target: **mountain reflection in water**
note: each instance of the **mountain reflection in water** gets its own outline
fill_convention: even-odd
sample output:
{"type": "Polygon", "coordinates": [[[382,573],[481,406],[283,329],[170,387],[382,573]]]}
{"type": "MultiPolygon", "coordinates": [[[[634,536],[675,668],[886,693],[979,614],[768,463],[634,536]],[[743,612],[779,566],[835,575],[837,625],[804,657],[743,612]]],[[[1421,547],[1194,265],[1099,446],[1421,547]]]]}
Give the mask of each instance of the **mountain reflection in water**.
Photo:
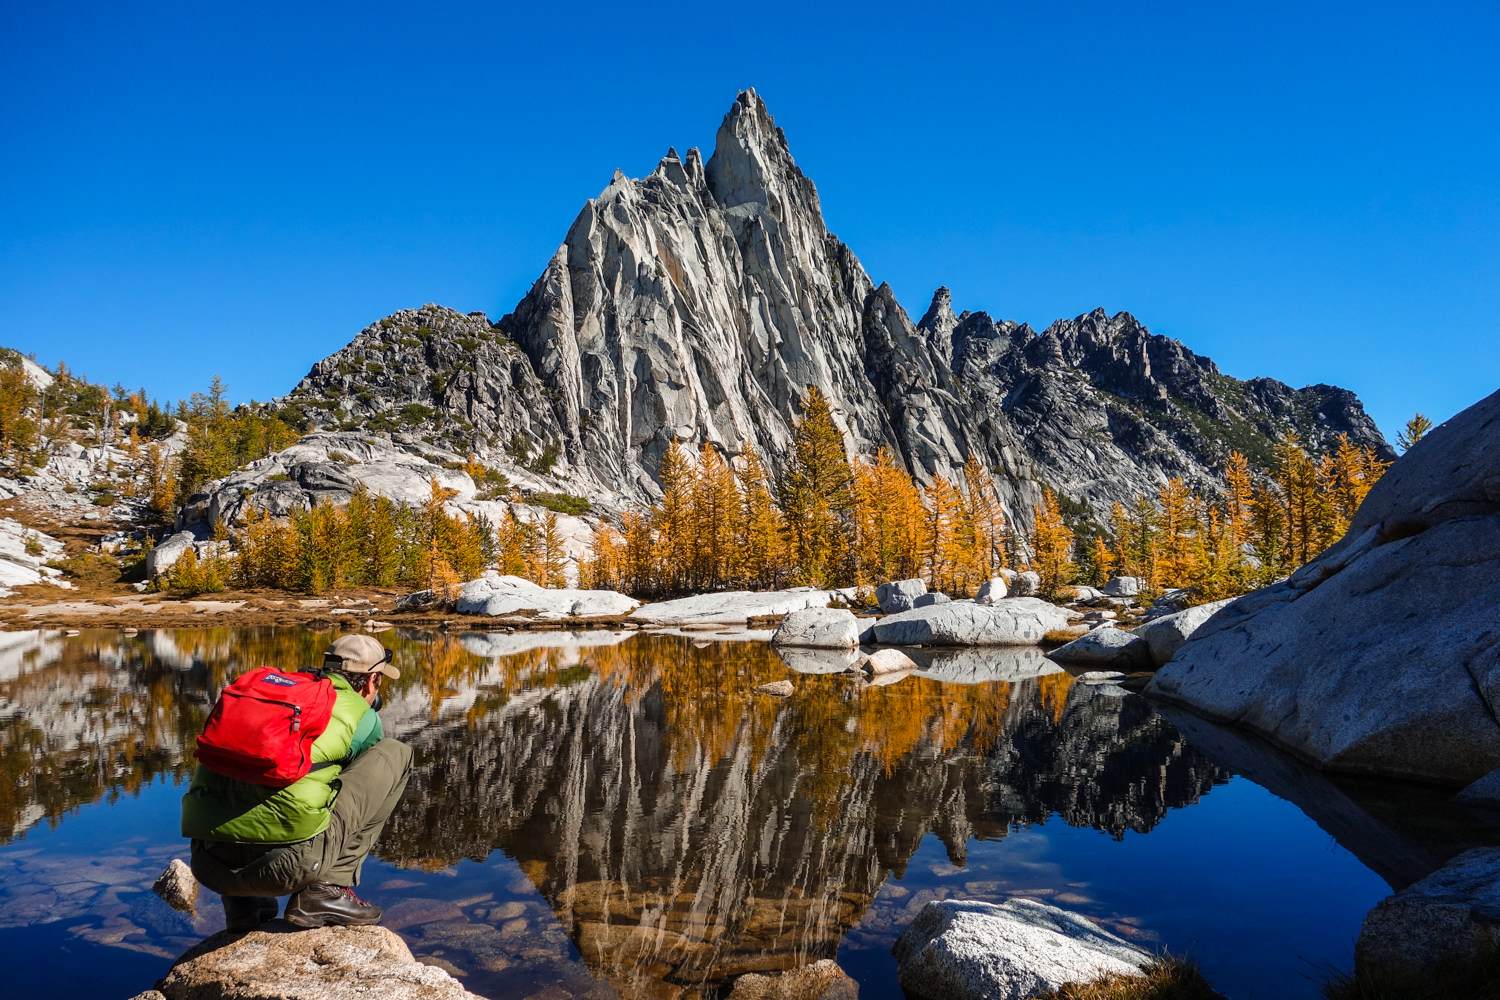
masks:
{"type": "MultiPolygon", "coordinates": [[[[1143,832],[1229,776],[1186,742],[1140,698],[1106,695],[1059,672],[1008,682],[946,683],[916,674],[880,687],[832,674],[793,674],[769,644],[605,632],[496,635],[380,634],[402,672],[382,713],[388,731],[416,747],[415,775],[376,852],[382,861],[432,871],[501,850],[530,878],[592,973],[629,997],[709,993],[740,972],[791,967],[833,955],[891,873],[900,877],[927,833],[939,837],[953,865],[962,865],[971,839],[1002,839],[1017,826],[1060,816],[1068,823],[1111,833],[1143,832]],[[791,676],[797,691],[783,699],[752,693],[754,685],[791,676]]],[[[300,630],[201,629],[141,633],[5,634],[0,647],[0,843],[97,800],[191,772],[191,746],[218,689],[235,673],[266,663],[289,667],[312,663],[332,636],[300,630]]],[[[508,960],[448,942],[447,960],[499,971],[508,960]]],[[[938,676],[984,677],[982,658],[962,663],[927,665],[938,676]]],[[[1002,676],[1025,676],[1029,653],[1004,653],[1002,676]]]]}
{"type": "Polygon", "coordinates": [[[670,984],[713,984],[748,971],[788,968],[835,954],[843,934],[859,921],[889,872],[900,876],[926,833],[940,836],[954,865],[962,865],[969,838],[1003,839],[1015,824],[1039,822],[1056,813],[1071,823],[1120,834],[1151,829],[1169,809],[1192,802],[1227,775],[1191,748],[1140,699],[1105,697],[1061,672],[1014,683],[944,684],[915,675],[891,686],[867,686],[836,675],[801,675],[786,700],[751,693],[753,685],[787,675],[775,651],[762,642],[702,645],[681,637],[642,637],[615,646],[523,653],[540,684],[495,684],[457,721],[430,726],[413,738],[418,762],[412,783],[380,846],[383,859],[435,868],[500,849],[515,859],[553,907],[590,969],[626,994],[661,995],[670,984]]]}

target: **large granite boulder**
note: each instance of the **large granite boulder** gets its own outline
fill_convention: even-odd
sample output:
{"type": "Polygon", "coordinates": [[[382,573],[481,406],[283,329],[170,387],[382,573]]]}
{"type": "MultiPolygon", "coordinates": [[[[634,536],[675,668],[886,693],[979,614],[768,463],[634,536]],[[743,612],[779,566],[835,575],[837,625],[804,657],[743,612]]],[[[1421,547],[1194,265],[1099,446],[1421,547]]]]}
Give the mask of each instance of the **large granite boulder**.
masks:
{"type": "Polygon", "coordinates": [[[489,575],[464,584],[455,606],[457,613],[493,616],[517,614],[528,614],[545,619],[600,617],[612,617],[628,615],[638,607],[639,601],[614,591],[545,588],[523,578],[511,576],[489,575]]]}
{"type": "Polygon", "coordinates": [[[964,601],[917,608],[880,619],[873,628],[875,641],[883,644],[929,646],[1027,645],[1039,643],[1048,631],[1066,626],[1069,614],[1063,609],[1037,598],[1008,598],[989,606],[964,601]]]}
{"type": "Polygon", "coordinates": [[[975,598],[975,603],[983,605],[992,605],[1008,597],[1008,587],[1006,579],[1001,576],[996,576],[985,581],[980,587],[975,598]]]}
{"type": "Polygon", "coordinates": [[[891,948],[899,963],[899,984],[910,996],[931,1000],[1023,1000],[1070,983],[1083,983],[1108,975],[1138,975],[1153,959],[1149,953],[1104,930],[1081,916],[1032,900],[1016,898],[1001,904],[952,900],[928,903],[891,948]]]}
{"type": "Polygon", "coordinates": [[[1500,395],[1495,393],[1433,430],[1396,463],[1372,489],[1343,539],[1285,581],[1237,599],[1201,626],[1148,685],[1147,694],[1183,705],[1211,719],[1243,726],[1327,769],[1465,785],[1500,767],[1500,631],[1494,616],[1500,600],[1500,395]]]}
{"type": "Polygon", "coordinates": [[[882,583],[876,590],[876,598],[881,614],[893,614],[908,610],[916,606],[916,599],[928,593],[925,581],[918,578],[882,583]]]}
{"type": "Polygon", "coordinates": [[[699,595],[643,605],[630,616],[633,620],[652,625],[735,624],[744,625],[747,619],[783,615],[809,608],[825,608],[834,598],[843,596],[836,592],[804,588],[768,592],[732,591],[699,595]]]}
{"type": "Polygon", "coordinates": [[[1112,578],[1106,582],[1101,592],[1107,596],[1125,598],[1136,597],[1143,590],[1143,582],[1139,577],[1123,576],[1112,578]]]}
{"type": "Polygon", "coordinates": [[[1159,617],[1136,628],[1133,634],[1147,644],[1151,661],[1158,667],[1167,663],[1197,630],[1220,610],[1233,602],[1232,598],[1186,608],[1182,611],[1159,617]]]}
{"type": "Polygon", "coordinates": [[[446,971],[417,962],[402,939],[384,927],[328,927],[300,931],[278,921],[248,933],[219,932],[183,954],[156,988],[169,1000],[355,1000],[479,1000],[446,971]]]}
{"type": "Polygon", "coordinates": [[[819,607],[793,611],[785,617],[771,639],[772,645],[833,649],[845,649],[858,646],[862,627],[855,615],[846,609],[819,607]]]}
{"type": "Polygon", "coordinates": [[[1365,916],[1356,946],[1356,967],[1374,967],[1417,975],[1428,973],[1441,964],[1470,962],[1500,943],[1500,848],[1474,848],[1458,856],[1445,867],[1381,902],[1365,916]]]}
{"type": "Polygon", "coordinates": [[[1147,642],[1136,634],[1104,625],[1048,653],[1047,657],[1058,663],[1073,666],[1094,668],[1105,667],[1120,670],[1142,669],[1152,665],[1151,651],[1147,642]]]}
{"type": "Polygon", "coordinates": [[[146,573],[148,579],[154,579],[175,565],[188,550],[193,548],[196,537],[191,531],[184,530],[167,536],[146,554],[146,573]]]}

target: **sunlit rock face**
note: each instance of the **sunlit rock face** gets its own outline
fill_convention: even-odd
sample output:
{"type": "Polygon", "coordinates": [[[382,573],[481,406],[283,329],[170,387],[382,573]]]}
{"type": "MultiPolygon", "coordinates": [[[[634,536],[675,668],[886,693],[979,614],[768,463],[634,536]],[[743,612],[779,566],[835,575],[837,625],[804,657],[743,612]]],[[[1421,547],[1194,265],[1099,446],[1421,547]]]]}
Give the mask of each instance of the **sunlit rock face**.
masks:
{"type": "Polygon", "coordinates": [[[915,675],[886,688],[832,676],[802,676],[794,695],[782,701],[751,693],[755,684],[785,673],[771,648],[757,643],[696,648],[690,639],[662,639],[580,651],[581,676],[572,684],[517,691],[482,717],[470,712],[463,725],[433,727],[416,736],[417,772],[379,848],[384,859],[437,867],[499,849],[516,858],[552,906],[590,968],[627,995],[659,995],[667,983],[711,985],[748,971],[785,968],[832,955],[890,873],[901,874],[925,835],[935,833],[960,865],[970,837],[1003,838],[1015,823],[1042,822],[1053,814],[1118,835],[1151,829],[1169,809],[1193,802],[1227,775],[1191,749],[1141,700],[1104,698],[1060,673],[1012,684],[943,685],[915,675]]]}
{"type": "Polygon", "coordinates": [[[668,443],[711,444],[732,458],[753,446],[776,467],[785,455],[809,385],[828,393],[849,452],[868,455],[889,446],[917,477],[956,476],[970,453],[995,472],[1003,503],[1014,520],[1027,521],[1045,483],[1091,505],[1099,516],[1176,475],[1190,482],[1218,483],[1231,448],[1266,466],[1273,438],[1292,428],[1315,448],[1326,448],[1341,431],[1391,458],[1393,454],[1353,393],[1323,384],[1296,391],[1272,379],[1236,380],[1174,340],[1152,334],[1130,314],[1095,310],[1041,331],[980,312],[953,313],[949,289],[940,288],[917,324],[825,224],[816,187],[794,162],[786,137],[754,90],[740,93],[718,130],[712,157],[670,150],[650,175],[635,180],[620,173],[583,208],[529,293],[500,322],[435,306],[400,312],[365,329],[347,347],[317,364],[284,401],[319,426],[387,432],[417,451],[475,452],[516,480],[544,467],[572,492],[634,504],[659,494],[655,478],[668,443]]]}

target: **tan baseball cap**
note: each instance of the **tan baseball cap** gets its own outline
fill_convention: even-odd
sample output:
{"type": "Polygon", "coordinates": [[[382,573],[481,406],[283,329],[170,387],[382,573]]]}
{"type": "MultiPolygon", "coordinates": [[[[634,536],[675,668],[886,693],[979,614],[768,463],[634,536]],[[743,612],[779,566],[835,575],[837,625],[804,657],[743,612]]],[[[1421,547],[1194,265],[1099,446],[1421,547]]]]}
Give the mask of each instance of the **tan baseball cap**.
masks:
{"type": "Polygon", "coordinates": [[[328,664],[349,673],[369,673],[377,670],[393,680],[399,678],[400,672],[390,661],[393,654],[372,636],[361,634],[349,634],[338,637],[324,652],[324,661],[337,660],[338,664],[328,664]]]}

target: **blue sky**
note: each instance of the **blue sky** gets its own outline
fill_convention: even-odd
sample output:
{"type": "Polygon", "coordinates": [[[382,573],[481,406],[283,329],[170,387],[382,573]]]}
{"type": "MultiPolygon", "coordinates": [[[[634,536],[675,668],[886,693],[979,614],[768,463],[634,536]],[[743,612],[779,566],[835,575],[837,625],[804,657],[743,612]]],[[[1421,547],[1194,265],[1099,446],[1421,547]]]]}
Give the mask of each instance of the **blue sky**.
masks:
{"type": "Polygon", "coordinates": [[[283,394],[317,361],[383,314],[431,301],[499,318],[535,280],[581,207],[619,169],[639,177],[671,146],[711,149],[716,128],[739,88],[756,86],[785,130],[795,158],[818,185],[828,224],[917,317],[939,284],[952,288],[955,305],[1042,325],[1096,308],[1128,311],[1238,376],[1340,384],[1358,392],[1389,437],[1416,410],[1441,421],[1500,385],[1500,59],[1500,8],[1485,4],[987,4],[971,8],[904,4],[418,5],[320,4],[3,4],[0,31],[10,44],[0,71],[0,343],[174,400],[223,375],[235,400],[283,394]]]}

